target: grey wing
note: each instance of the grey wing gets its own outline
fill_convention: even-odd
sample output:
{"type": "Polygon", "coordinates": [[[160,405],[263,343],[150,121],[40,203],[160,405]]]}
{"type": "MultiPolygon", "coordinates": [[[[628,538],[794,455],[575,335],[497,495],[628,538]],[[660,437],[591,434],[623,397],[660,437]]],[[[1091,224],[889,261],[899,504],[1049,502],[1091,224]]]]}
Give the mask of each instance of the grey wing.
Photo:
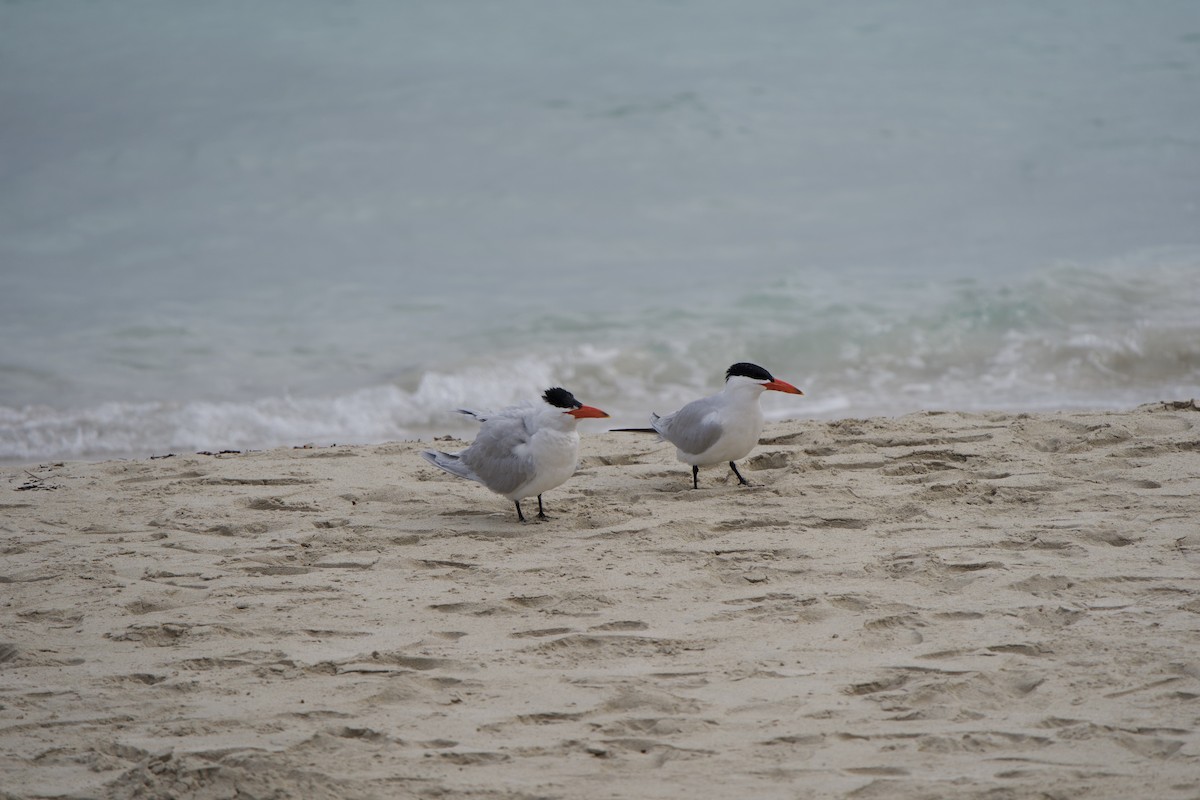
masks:
{"type": "Polygon", "coordinates": [[[663,438],[684,452],[695,455],[708,450],[719,438],[722,432],[722,428],[717,420],[716,407],[711,398],[702,398],[686,405],[676,412],[665,417],[652,416],[651,423],[663,438]]]}
{"type": "Polygon", "coordinates": [[[471,471],[468,465],[464,464],[458,454],[452,454],[439,451],[426,450],[421,452],[421,456],[435,466],[453,475],[475,481],[480,479],[471,471]]]}
{"type": "Polygon", "coordinates": [[[458,455],[467,464],[480,482],[498,494],[509,494],[534,477],[535,466],[529,454],[528,444],[530,435],[524,415],[502,415],[488,417],[472,445],[458,455]]]}

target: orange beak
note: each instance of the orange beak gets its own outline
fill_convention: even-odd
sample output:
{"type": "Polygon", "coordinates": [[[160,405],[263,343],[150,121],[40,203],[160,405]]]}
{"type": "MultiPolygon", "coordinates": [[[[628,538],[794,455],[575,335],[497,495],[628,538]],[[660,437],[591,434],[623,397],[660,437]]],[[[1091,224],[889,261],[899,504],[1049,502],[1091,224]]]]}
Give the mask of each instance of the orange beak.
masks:
{"type": "Polygon", "coordinates": [[[578,419],[589,418],[608,418],[609,414],[597,408],[585,405],[579,408],[564,412],[578,419]]]}
{"type": "Polygon", "coordinates": [[[776,379],[764,384],[764,389],[771,390],[792,394],[803,395],[803,392],[791,384],[781,380],[776,379]]]}

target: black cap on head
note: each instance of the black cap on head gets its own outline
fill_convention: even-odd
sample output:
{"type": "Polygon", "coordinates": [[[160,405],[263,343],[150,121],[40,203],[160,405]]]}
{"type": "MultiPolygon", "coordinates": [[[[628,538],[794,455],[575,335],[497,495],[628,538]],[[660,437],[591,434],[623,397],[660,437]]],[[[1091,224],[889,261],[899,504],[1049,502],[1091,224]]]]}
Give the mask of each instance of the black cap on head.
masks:
{"type": "Polygon", "coordinates": [[[746,362],[739,362],[728,368],[726,375],[726,381],[735,376],[740,376],[749,378],[758,381],[774,381],[773,376],[765,369],[757,365],[746,362]]]}
{"type": "Polygon", "coordinates": [[[546,390],[543,395],[543,399],[552,406],[568,410],[582,407],[582,403],[577,400],[572,393],[560,387],[555,387],[546,390]]]}

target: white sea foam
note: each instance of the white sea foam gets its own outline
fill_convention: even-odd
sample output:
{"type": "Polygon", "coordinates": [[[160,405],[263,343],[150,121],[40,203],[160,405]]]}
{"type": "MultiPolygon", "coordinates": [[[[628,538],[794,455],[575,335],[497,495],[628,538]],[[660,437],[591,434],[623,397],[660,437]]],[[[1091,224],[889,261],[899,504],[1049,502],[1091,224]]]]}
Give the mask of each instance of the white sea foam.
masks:
{"type": "MultiPolygon", "coordinates": [[[[1091,268],[1061,267],[1029,280],[990,286],[967,285],[948,290],[921,289],[925,307],[899,297],[887,315],[873,304],[808,305],[801,315],[756,326],[753,332],[735,339],[727,335],[747,308],[739,305],[672,321],[682,337],[666,336],[650,323],[631,331],[627,322],[612,326],[613,347],[578,341],[595,337],[591,325],[584,334],[563,325],[549,343],[496,346],[495,355],[427,366],[408,380],[371,384],[338,392],[292,394],[235,401],[111,402],[64,410],[45,405],[0,408],[0,459],[90,458],[306,444],[367,443],[451,433],[470,437],[473,425],[454,411],[460,408],[492,409],[530,400],[550,386],[561,385],[613,415],[611,426],[643,426],[649,411],[667,412],[720,386],[724,367],[736,360],[755,360],[804,389],[806,397],[765,395],[764,409],[769,419],[903,413],[924,409],[1017,410],[1132,407],[1144,402],[1200,397],[1200,317],[1188,312],[1200,305],[1200,270],[1187,262],[1128,270],[1121,265],[1091,268]]],[[[794,289],[780,285],[772,304],[794,289]]]]}

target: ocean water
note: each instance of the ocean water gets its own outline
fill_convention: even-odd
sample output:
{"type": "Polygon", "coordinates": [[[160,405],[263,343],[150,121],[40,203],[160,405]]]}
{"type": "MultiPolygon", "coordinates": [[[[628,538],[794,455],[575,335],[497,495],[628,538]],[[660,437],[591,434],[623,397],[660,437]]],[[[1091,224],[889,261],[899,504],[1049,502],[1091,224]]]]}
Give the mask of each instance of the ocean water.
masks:
{"type": "Polygon", "coordinates": [[[955,1],[647,0],[590,3],[577,0],[259,0],[94,0],[85,4],[28,0],[0,4],[0,461],[20,462],[388,440],[470,432],[454,408],[505,406],[560,384],[628,426],[718,387],[729,363],[750,359],[806,390],[806,397],[764,397],[770,417],[835,418],[922,410],[1118,408],[1200,396],[1200,4],[1193,0],[964,3],[955,1]]]}

